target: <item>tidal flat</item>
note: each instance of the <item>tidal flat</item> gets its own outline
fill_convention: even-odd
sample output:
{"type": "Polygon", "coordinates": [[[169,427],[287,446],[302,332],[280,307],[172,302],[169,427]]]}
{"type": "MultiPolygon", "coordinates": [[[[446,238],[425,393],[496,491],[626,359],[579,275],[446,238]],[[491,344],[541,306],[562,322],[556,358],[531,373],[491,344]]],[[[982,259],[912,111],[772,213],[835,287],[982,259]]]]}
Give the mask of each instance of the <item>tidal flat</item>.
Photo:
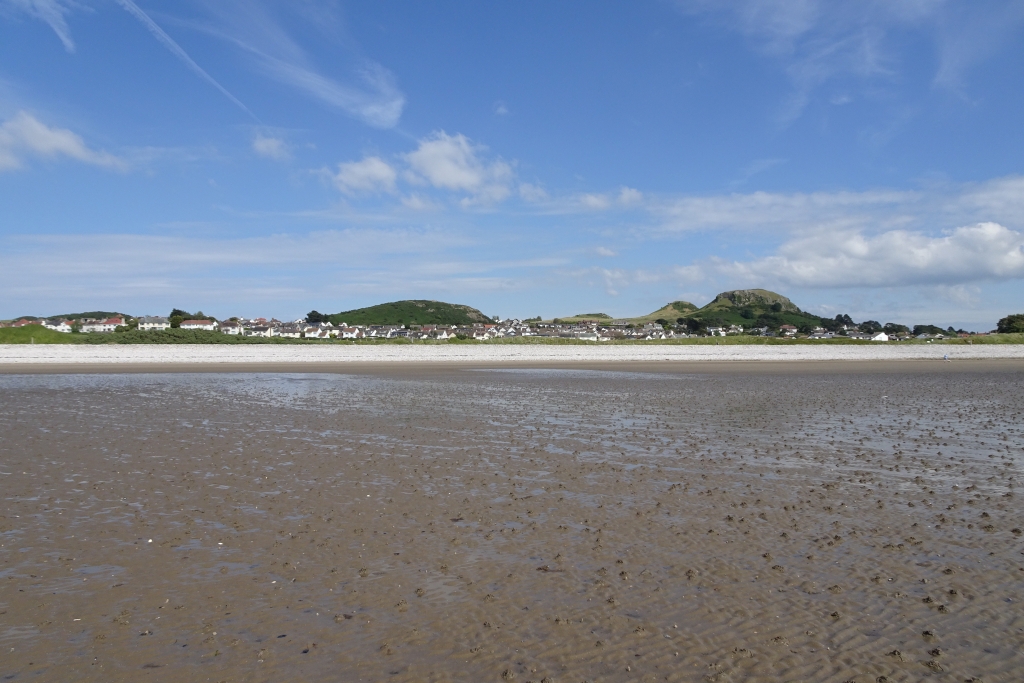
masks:
{"type": "Polygon", "coordinates": [[[740,681],[1020,681],[1024,665],[1024,507],[1016,487],[1024,475],[1024,364],[1008,360],[1002,364],[872,364],[846,373],[829,364],[795,363],[769,372],[741,366],[717,373],[677,366],[649,369],[395,367],[336,373],[0,374],[0,679],[15,681],[740,681]]]}

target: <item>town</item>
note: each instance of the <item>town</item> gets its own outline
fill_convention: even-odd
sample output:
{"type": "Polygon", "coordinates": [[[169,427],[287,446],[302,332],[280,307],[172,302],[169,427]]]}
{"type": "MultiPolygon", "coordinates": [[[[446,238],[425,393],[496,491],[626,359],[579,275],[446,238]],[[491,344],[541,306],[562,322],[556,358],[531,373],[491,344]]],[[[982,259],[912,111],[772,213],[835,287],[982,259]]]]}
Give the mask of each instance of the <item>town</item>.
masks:
{"type": "Polygon", "coordinates": [[[914,329],[888,324],[883,327],[872,321],[859,325],[843,322],[825,327],[782,324],[776,328],[735,325],[705,326],[681,317],[673,323],[660,320],[637,324],[624,320],[577,319],[571,322],[510,319],[497,319],[493,322],[456,325],[427,324],[419,325],[367,325],[310,321],[311,316],[291,321],[261,318],[250,319],[235,317],[224,320],[207,317],[192,319],[158,316],[61,319],[40,319],[24,318],[8,323],[0,323],[0,327],[22,327],[28,325],[41,325],[47,329],[62,333],[106,334],[125,331],[156,332],[173,329],[213,332],[244,337],[319,340],[402,339],[443,341],[451,339],[484,341],[502,338],[544,338],[602,342],[620,340],[646,341],[706,337],[746,336],[817,340],[840,338],[878,342],[899,341],[914,339],[925,340],[984,335],[980,333],[940,329],[933,326],[918,326],[914,329]]]}

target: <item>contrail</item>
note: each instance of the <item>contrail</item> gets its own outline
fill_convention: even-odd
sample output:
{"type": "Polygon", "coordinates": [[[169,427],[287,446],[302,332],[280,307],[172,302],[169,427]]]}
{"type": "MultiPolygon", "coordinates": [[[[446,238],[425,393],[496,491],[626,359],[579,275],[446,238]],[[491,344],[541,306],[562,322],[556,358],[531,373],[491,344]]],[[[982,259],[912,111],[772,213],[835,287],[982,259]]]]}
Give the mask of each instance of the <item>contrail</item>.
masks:
{"type": "Polygon", "coordinates": [[[161,28],[140,8],[131,0],[116,0],[118,4],[135,17],[172,53],[197,74],[220,91],[221,93],[255,120],[259,121],[255,114],[201,67],[161,28]]]}

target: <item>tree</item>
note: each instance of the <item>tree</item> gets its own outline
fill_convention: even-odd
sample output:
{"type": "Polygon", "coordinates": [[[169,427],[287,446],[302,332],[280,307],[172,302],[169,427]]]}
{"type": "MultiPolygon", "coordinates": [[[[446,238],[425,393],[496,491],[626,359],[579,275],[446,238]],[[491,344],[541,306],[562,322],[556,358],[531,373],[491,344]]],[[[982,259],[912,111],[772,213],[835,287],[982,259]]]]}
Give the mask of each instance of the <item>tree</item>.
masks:
{"type": "Polygon", "coordinates": [[[315,310],[311,310],[306,316],[307,323],[312,324],[316,324],[327,321],[327,315],[322,314],[315,310]]]}
{"type": "Polygon", "coordinates": [[[756,318],[756,314],[752,309],[748,307],[741,310],[740,316],[745,319],[751,320],[756,318]]]}
{"type": "Polygon", "coordinates": [[[810,334],[814,331],[810,324],[804,324],[798,327],[798,332],[802,334],[810,334]]]}
{"type": "Polygon", "coordinates": [[[169,320],[171,328],[179,328],[184,318],[182,315],[172,315],[169,320]]]}
{"type": "Polygon", "coordinates": [[[1002,333],[1024,333],[1024,314],[1012,314],[999,320],[997,324],[997,332],[1002,333]]]}
{"type": "Polygon", "coordinates": [[[883,327],[884,332],[889,335],[906,334],[910,332],[910,330],[907,326],[890,322],[885,324],[883,327]]]}
{"type": "Polygon", "coordinates": [[[867,334],[875,334],[882,331],[882,326],[878,321],[868,320],[860,323],[859,327],[861,331],[867,334]]]}
{"type": "Polygon", "coordinates": [[[186,311],[178,308],[173,308],[170,314],[169,318],[180,317],[182,320],[187,319],[191,319],[192,315],[186,311]]]}
{"type": "Polygon", "coordinates": [[[778,313],[782,312],[783,308],[781,302],[775,302],[770,306],[772,312],[778,313]]]}

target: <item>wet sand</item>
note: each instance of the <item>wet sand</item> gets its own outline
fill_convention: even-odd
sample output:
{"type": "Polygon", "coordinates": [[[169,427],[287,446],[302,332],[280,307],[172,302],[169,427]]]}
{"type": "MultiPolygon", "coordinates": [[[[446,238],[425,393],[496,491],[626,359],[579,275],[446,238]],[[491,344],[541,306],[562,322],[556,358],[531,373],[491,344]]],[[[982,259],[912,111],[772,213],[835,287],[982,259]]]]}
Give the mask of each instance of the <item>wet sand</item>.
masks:
{"type": "Polygon", "coordinates": [[[1024,668],[1024,512],[1016,490],[1024,457],[1024,367],[1019,361],[919,362],[894,363],[620,364],[600,368],[349,365],[319,373],[7,374],[0,377],[0,674],[9,680],[422,681],[1018,681],[1024,668]]]}

